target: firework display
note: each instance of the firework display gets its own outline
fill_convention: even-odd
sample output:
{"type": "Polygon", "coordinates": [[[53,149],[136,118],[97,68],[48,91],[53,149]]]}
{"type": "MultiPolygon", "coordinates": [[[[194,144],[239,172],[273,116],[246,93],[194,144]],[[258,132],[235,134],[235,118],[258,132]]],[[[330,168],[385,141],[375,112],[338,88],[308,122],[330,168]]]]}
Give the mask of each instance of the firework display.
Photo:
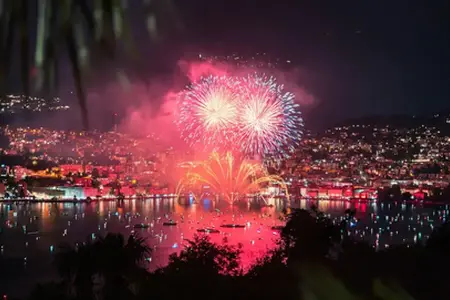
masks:
{"type": "Polygon", "coordinates": [[[236,127],[237,121],[237,103],[238,97],[237,93],[236,82],[224,76],[220,77],[212,76],[201,79],[198,83],[191,85],[187,91],[182,96],[179,106],[180,112],[178,124],[181,129],[184,138],[194,144],[198,142],[202,142],[206,145],[214,144],[219,145],[229,144],[234,136],[229,134],[236,127]]]}
{"type": "Polygon", "coordinates": [[[261,190],[262,185],[275,184],[282,187],[287,198],[288,194],[286,185],[281,177],[274,175],[269,175],[264,167],[260,164],[247,161],[239,157],[234,156],[230,151],[222,155],[217,152],[213,152],[207,160],[191,164],[191,167],[180,181],[178,185],[176,194],[179,196],[184,193],[195,193],[197,198],[202,198],[201,194],[205,192],[203,189],[207,186],[207,191],[231,203],[250,195],[262,197],[261,190]]]}
{"type": "Polygon", "coordinates": [[[294,94],[283,91],[283,85],[278,85],[273,77],[259,76],[257,74],[244,78],[240,87],[240,92],[238,132],[238,143],[241,147],[242,153],[263,154],[276,154],[282,152],[286,149],[290,149],[297,145],[301,135],[302,120],[299,109],[299,105],[294,102],[294,94]]]}
{"type": "Polygon", "coordinates": [[[180,95],[178,125],[185,140],[191,145],[202,144],[210,150],[229,149],[238,150],[245,155],[283,155],[286,151],[296,146],[301,138],[303,123],[298,105],[294,101],[294,94],[284,91],[284,86],[277,83],[274,77],[253,74],[246,77],[230,76],[217,77],[212,75],[192,84],[189,88],[180,95]]]}

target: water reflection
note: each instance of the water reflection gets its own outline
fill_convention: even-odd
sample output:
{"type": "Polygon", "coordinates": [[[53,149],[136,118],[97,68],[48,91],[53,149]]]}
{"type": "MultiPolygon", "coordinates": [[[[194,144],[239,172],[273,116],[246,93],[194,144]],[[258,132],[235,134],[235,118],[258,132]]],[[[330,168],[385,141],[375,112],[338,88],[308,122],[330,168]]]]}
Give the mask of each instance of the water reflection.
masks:
{"type": "MultiPolygon", "coordinates": [[[[247,265],[274,245],[279,234],[270,227],[283,224],[279,219],[283,206],[283,201],[272,199],[269,203],[274,207],[261,207],[252,203],[235,206],[206,199],[197,204],[189,202],[183,205],[174,200],[153,199],[155,200],[132,200],[121,203],[113,202],[95,202],[88,204],[59,203],[55,204],[46,203],[24,204],[0,204],[0,220],[1,228],[0,241],[3,258],[12,258],[22,261],[25,257],[27,262],[20,266],[22,276],[35,276],[42,278],[51,273],[52,254],[50,250],[63,242],[75,243],[83,241],[92,236],[103,235],[108,232],[120,232],[126,235],[134,232],[146,238],[150,246],[154,248],[152,259],[151,268],[164,265],[170,253],[180,251],[186,239],[190,239],[201,228],[218,228],[221,232],[209,235],[214,242],[220,243],[226,238],[230,244],[242,243],[244,248],[243,263],[247,265]],[[245,228],[219,228],[224,223],[246,224],[245,228]],[[169,219],[178,222],[177,226],[163,226],[169,219]],[[148,228],[134,229],[134,224],[150,224],[148,228]]],[[[383,248],[395,243],[424,241],[434,228],[446,220],[449,212],[448,207],[425,207],[410,205],[338,202],[334,201],[319,201],[313,202],[302,200],[291,204],[291,207],[309,208],[313,204],[338,222],[346,209],[353,208],[357,209],[356,219],[347,233],[355,237],[370,241],[375,247],[383,248]]]]}

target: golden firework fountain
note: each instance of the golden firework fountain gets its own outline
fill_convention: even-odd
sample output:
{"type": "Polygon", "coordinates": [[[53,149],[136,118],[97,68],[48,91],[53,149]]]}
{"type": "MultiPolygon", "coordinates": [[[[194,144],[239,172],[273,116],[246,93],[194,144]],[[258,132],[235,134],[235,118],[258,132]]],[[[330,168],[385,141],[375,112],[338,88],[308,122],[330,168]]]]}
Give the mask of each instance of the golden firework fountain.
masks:
{"type": "Polygon", "coordinates": [[[267,171],[261,163],[249,161],[235,156],[230,151],[223,154],[213,151],[207,160],[189,164],[185,164],[187,170],[180,180],[177,187],[176,194],[178,199],[186,195],[190,195],[195,199],[202,199],[206,193],[215,195],[216,200],[224,200],[232,204],[242,199],[251,197],[261,199],[267,204],[266,197],[271,194],[261,192],[267,188],[265,187],[277,185],[283,193],[283,197],[289,200],[289,193],[285,182],[280,176],[274,175],[269,175],[267,171]]]}

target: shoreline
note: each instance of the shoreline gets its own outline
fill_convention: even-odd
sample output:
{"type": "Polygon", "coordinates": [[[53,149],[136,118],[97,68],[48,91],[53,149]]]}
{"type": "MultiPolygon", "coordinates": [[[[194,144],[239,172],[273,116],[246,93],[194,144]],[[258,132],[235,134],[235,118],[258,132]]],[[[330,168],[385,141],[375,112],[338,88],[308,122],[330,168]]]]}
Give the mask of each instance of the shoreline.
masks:
{"type": "MultiPolygon", "coordinates": [[[[149,200],[174,200],[178,196],[171,194],[164,196],[130,196],[119,199],[116,197],[111,197],[75,199],[45,199],[27,198],[5,199],[0,198],[0,204],[5,203],[9,204],[14,203],[73,203],[81,203],[104,202],[118,201],[149,200]]],[[[295,197],[291,197],[290,202],[306,201],[311,202],[329,201],[332,202],[346,202],[369,203],[394,204],[407,204],[440,205],[450,205],[450,203],[439,201],[422,200],[388,201],[381,201],[377,199],[357,198],[315,198],[295,197]]],[[[261,204],[264,206],[270,206],[272,205],[267,205],[261,204]]]]}

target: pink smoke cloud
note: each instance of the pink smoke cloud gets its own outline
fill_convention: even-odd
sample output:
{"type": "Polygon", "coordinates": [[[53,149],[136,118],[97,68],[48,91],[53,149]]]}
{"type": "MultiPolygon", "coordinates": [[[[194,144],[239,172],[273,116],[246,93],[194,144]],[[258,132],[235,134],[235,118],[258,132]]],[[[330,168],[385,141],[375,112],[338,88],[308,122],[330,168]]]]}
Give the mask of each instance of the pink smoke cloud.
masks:
{"type": "Polygon", "coordinates": [[[295,93],[297,103],[303,106],[309,106],[316,103],[317,99],[304,88],[299,82],[305,73],[297,69],[284,71],[273,68],[237,66],[231,62],[221,61],[204,61],[183,59],[178,61],[178,70],[170,77],[153,79],[147,83],[132,82],[125,88],[116,83],[105,88],[101,93],[103,98],[108,98],[108,106],[116,108],[121,119],[119,126],[120,131],[135,135],[141,135],[158,134],[162,140],[176,147],[187,147],[181,140],[179,131],[175,123],[177,116],[177,95],[184,90],[187,84],[197,81],[204,76],[212,75],[243,76],[253,72],[264,73],[276,77],[278,82],[285,85],[285,90],[295,93]]]}

